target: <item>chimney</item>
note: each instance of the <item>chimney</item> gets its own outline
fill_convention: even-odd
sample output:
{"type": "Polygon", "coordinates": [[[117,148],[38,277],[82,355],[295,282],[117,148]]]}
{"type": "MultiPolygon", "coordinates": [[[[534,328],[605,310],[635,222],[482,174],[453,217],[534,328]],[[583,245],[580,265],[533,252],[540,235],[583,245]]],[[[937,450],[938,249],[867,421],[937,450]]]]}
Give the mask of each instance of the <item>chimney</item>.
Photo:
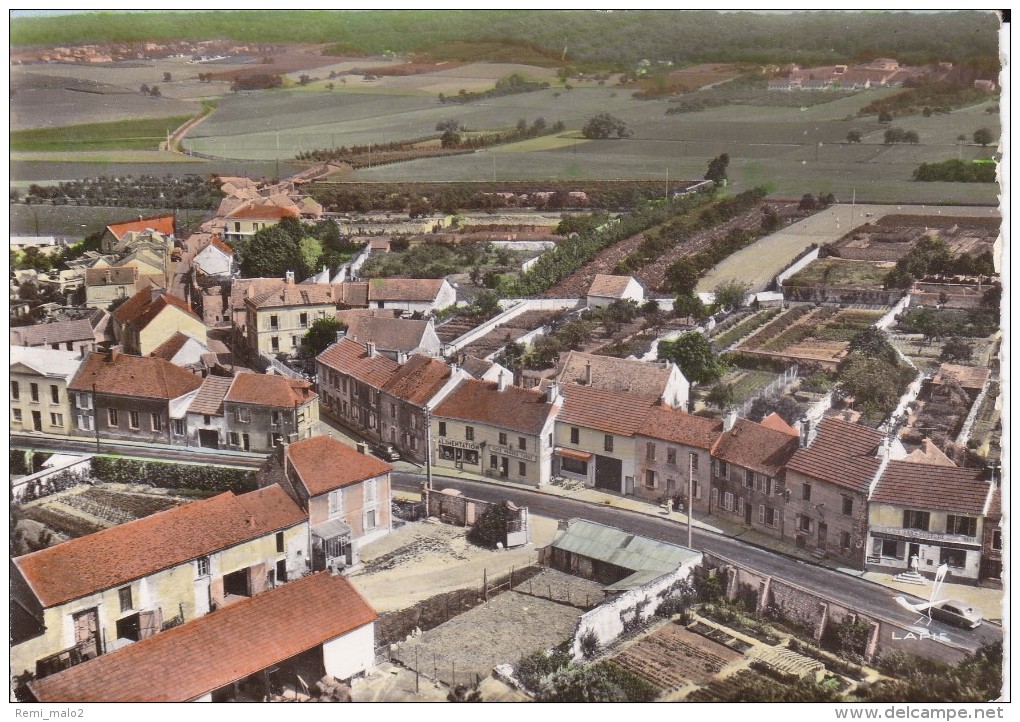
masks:
{"type": "Polygon", "coordinates": [[[366,343],[366,347],[367,353],[369,358],[374,358],[376,355],[376,344],[370,341],[366,343]]]}
{"type": "Polygon", "coordinates": [[[588,386],[592,386],[592,374],[591,365],[590,361],[586,362],[585,370],[584,383],[583,385],[588,386]]]}
{"type": "Polygon", "coordinates": [[[811,431],[811,425],[809,420],[805,417],[799,421],[800,431],[800,447],[804,448],[808,447],[812,438],[810,435],[811,431]]]}
{"type": "Polygon", "coordinates": [[[884,460],[889,458],[891,451],[891,445],[889,437],[885,436],[879,445],[877,450],[876,457],[881,460],[884,460]]]}
{"type": "Polygon", "coordinates": [[[286,284],[292,286],[295,284],[295,275],[293,271],[287,270],[285,276],[286,284]]]}
{"type": "Polygon", "coordinates": [[[357,446],[357,451],[362,454],[366,454],[366,445],[363,443],[359,443],[355,446],[357,446]]]}
{"type": "Polygon", "coordinates": [[[345,328],[341,328],[336,331],[336,339],[335,337],[336,342],[340,342],[342,340],[346,337],[347,329],[345,328]]]}
{"type": "Polygon", "coordinates": [[[401,351],[397,351],[397,359],[398,364],[402,365],[407,362],[407,356],[406,352],[401,351]]]}
{"type": "Polygon", "coordinates": [[[498,378],[498,392],[504,392],[508,385],[507,375],[505,372],[501,371],[498,378]]]}
{"type": "Polygon", "coordinates": [[[119,356],[121,355],[119,351],[115,348],[111,348],[108,361],[112,363],[118,360],[119,356]]]}
{"type": "Polygon", "coordinates": [[[550,404],[556,404],[560,399],[560,390],[558,382],[554,381],[551,381],[548,386],[547,391],[547,402],[550,404]]]}
{"type": "Polygon", "coordinates": [[[737,417],[737,412],[735,408],[730,408],[726,413],[723,420],[723,424],[724,432],[728,432],[732,430],[735,424],[737,417]]]}

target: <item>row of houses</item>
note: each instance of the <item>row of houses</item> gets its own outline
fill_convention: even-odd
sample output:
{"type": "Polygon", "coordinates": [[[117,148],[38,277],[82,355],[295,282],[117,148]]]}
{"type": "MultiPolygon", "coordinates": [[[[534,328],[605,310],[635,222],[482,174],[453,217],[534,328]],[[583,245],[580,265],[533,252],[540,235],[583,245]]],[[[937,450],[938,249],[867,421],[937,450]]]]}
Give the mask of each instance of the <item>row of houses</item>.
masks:
{"type": "Polygon", "coordinates": [[[29,687],[39,701],[176,701],[229,698],[240,680],[312,648],[320,648],[326,673],[343,680],[368,671],[374,665],[374,611],[344,578],[327,574],[357,563],[357,547],[390,532],[390,465],[323,436],[280,447],[257,474],[258,490],[239,494],[226,492],[12,559],[11,569],[11,668],[16,677],[30,671],[36,680],[29,687]],[[174,658],[174,673],[165,679],[155,676],[155,664],[165,671],[166,659],[174,658]]]}
{"type": "Polygon", "coordinates": [[[698,515],[711,516],[855,567],[897,572],[910,569],[915,556],[922,568],[948,563],[951,577],[962,580],[997,579],[1001,570],[996,486],[975,469],[959,468],[930,444],[908,455],[900,443],[874,430],[833,417],[796,429],[774,414],[758,423],[729,414],[721,420],[686,413],[686,382],[676,367],[571,352],[558,376],[531,390],[511,385],[509,372],[494,365],[488,377],[476,378],[459,366],[417,355],[400,364],[347,337],[317,357],[317,384],[322,411],[361,437],[391,444],[410,459],[481,476],[537,486],[566,481],[659,503],[678,497],[698,515]]]}

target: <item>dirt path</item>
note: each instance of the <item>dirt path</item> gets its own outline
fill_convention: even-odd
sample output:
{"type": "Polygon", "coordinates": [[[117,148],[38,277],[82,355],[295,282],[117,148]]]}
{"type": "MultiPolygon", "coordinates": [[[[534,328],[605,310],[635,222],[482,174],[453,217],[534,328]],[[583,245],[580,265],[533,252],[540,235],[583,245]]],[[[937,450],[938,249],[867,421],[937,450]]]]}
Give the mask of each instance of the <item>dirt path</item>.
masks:
{"type": "Polygon", "coordinates": [[[472,586],[481,587],[485,573],[490,579],[508,573],[512,567],[521,568],[537,561],[537,548],[547,545],[555,534],[557,521],[532,515],[533,543],[519,548],[501,551],[481,549],[466,541],[466,529],[429,521],[409,523],[380,540],[361,549],[362,569],[350,575],[350,579],[380,613],[404,609],[435,595],[472,586]]]}

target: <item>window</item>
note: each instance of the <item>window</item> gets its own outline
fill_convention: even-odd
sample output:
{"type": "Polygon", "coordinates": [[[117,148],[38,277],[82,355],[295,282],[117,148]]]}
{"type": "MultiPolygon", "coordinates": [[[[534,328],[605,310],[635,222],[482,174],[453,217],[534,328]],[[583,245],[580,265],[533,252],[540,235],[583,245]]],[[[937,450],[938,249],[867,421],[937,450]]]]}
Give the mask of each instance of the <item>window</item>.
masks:
{"type": "Polygon", "coordinates": [[[677,462],[677,456],[676,449],[672,447],[667,447],[667,464],[676,466],[677,462]]]}
{"type": "Polygon", "coordinates": [[[518,450],[527,450],[527,442],[526,437],[518,437],[518,450]]]}
{"type": "Polygon", "coordinates": [[[853,513],[853,498],[849,496],[843,495],[842,498],[842,514],[850,517],[853,513]]]}
{"type": "Polygon", "coordinates": [[[38,384],[34,383],[30,383],[30,394],[32,402],[39,402],[39,389],[38,384]]]}
{"type": "Polygon", "coordinates": [[[279,327],[278,315],[270,315],[270,330],[277,330],[279,327]]]}
{"type": "Polygon", "coordinates": [[[239,440],[239,436],[237,432],[228,432],[228,444],[232,446],[238,446],[240,442],[239,440]]]}
{"type": "Polygon", "coordinates": [[[904,510],[903,519],[903,527],[907,529],[913,529],[925,531],[929,531],[929,526],[930,516],[929,512],[925,512],[913,510],[904,510]]]}
{"type": "Polygon", "coordinates": [[[201,556],[196,561],[196,571],[198,576],[208,576],[210,573],[210,561],[208,556],[201,556]]]}
{"type": "Polygon", "coordinates": [[[328,493],[328,514],[330,518],[333,518],[339,516],[343,513],[342,497],[340,489],[328,493]]]}
{"type": "Polygon", "coordinates": [[[50,413],[50,425],[56,427],[61,427],[63,424],[62,414],[56,413],[50,413]]]}
{"type": "Polygon", "coordinates": [[[851,548],[851,537],[850,532],[845,531],[840,533],[840,548],[847,550],[851,548]]]}
{"type": "Polygon", "coordinates": [[[976,526],[978,520],[974,517],[947,515],[946,533],[973,537],[977,535],[976,526]]]}
{"type": "Polygon", "coordinates": [[[737,514],[742,516],[744,512],[744,499],[741,497],[736,497],[735,511],[737,514]]]}
{"type": "Polygon", "coordinates": [[[376,528],[376,509],[372,509],[365,512],[364,519],[365,517],[364,527],[366,531],[371,530],[376,528]]]}
{"type": "Polygon", "coordinates": [[[208,426],[209,425],[211,424],[211,416],[209,415],[203,415],[203,419],[204,425],[208,426]]]}
{"type": "Polygon", "coordinates": [[[500,432],[498,436],[499,436],[499,445],[506,446],[508,442],[508,438],[506,433],[500,432]]]}
{"type": "Polygon", "coordinates": [[[527,467],[525,462],[518,462],[518,472],[519,476],[526,476],[527,472],[527,467]]]}
{"type": "Polygon", "coordinates": [[[651,461],[655,461],[656,457],[656,447],[655,443],[651,442],[647,442],[646,447],[646,460],[651,461]]]}
{"type": "Polygon", "coordinates": [[[699,455],[696,453],[691,453],[691,466],[694,471],[697,471],[699,467],[699,455]]]}
{"type": "Polygon", "coordinates": [[[811,497],[811,483],[803,483],[802,486],[801,498],[806,501],[810,501],[811,497]]]}
{"type": "Polygon", "coordinates": [[[13,421],[17,423],[21,423],[23,418],[22,415],[22,410],[18,408],[14,408],[12,411],[12,415],[13,421]]]}
{"type": "Polygon", "coordinates": [[[51,385],[50,390],[51,402],[55,404],[60,403],[59,394],[59,388],[55,385],[51,385]]]}
{"type": "Polygon", "coordinates": [[[308,313],[300,313],[299,318],[299,324],[301,328],[306,328],[308,325],[308,313]]]}
{"type": "Polygon", "coordinates": [[[775,509],[761,505],[759,507],[759,520],[761,524],[772,527],[777,527],[777,515],[775,509]]]}
{"type": "Polygon", "coordinates": [[[465,439],[468,441],[474,441],[474,430],[472,426],[465,426],[465,439]]]}
{"type": "Polygon", "coordinates": [[[159,413],[151,413],[151,426],[153,431],[161,431],[162,427],[162,419],[159,413]]]}
{"type": "Polygon", "coordinates": [[[118,427],[118,410],[111,408],[108,411],[108,420],[109,426],[114,427],[118,427]]]}
{"type": "Polygon", "coordinates": [[[270,446],[275,447],[279,446],[282,442],[283,438],[282,434],[278,433],[272,433],[270,436],[270,446]]]}
{"type": "Polygon", "coordinates": [[[390,408],[390,412],[392,418],[396,416],[396,407],[394,403],[389,403],[390,408]]]}
{"type": "Polygon", "coordinates": [[[560,471],[580,475],[588,475],[587,461],[578,460],[565,457],[561,457],[560,466],[560,471]]]}
{"type": "Polygon", "coordinates": [[[993,550],[1002,551],[1002,534],[1000,529],[995,529],[993,532],[992,544],[991,546],[993,550]]]}
{"type": "Polygon", "coordinates": [[[904,546],[902,542],[898,542],[886,539],[887,540],[881,540],[881,556],[889,558],[901,559],[902,557],[904,546]]]}
{"type": "Polygon", "coordinates": [[[125,612],[130,610],[133,608],[131,587],[129,586],[118,589],[118,593],[120,605],[120,611],[125,612]]]}
{"type": "Polygon", "coordinates": [[[13,400],[20,400],[20,391],[19,382],[15,381],[11,381],[11,396],[13,400]]]}
{"type": "Polygon", "coordinates": [[[278,352],[280,348],[279,339],[276,335],[270,338],[271,346],[271,351],[278,352]]]}
{"type": "Polygon", "coordinates": [[[646,470],[645,475],[645,486],[649,488],[654,488],[656,484],[656,472],[653,470],[646,470]]]}
{"type": "Polygon", "coordinates": [[[798,515],[797,520],[797,527],[799,531],[806,533],[810,533],[812,530],[812,520],[808,516],[804,515],[798,515]]]}
{"type": "Polygon", "coordinates": [[[710,507],[714,507],[718,506],[718,487],[712,487],[711,490],[710,503],[710,507]]]}
{"type": "Polygon", "coordinates": [[[724,492],[724,500],[723,504],[724,508],[728,511],[733,511],[734,505],[734,495],[730,492],[724,492]]]}
{"type": "Polygon", "coordinates": [[[139,417],[138,412],[134,410],[129,410],[129,427],[132,429],[139,429],[139,417]]]}
{"type": "Polygon", "coordinates": [[[369,479],[364,482],[364,499],[365,503],[374,503],[377,499],[377,484],[376,479],[369,479]]]}
{"type": "Polygon", "coordinates": [[[940,564],[946,564],[951,568],[955,568],[960,569],[966,567],[966,550],[958,549],[940,548],[940,564]]]}
{"type": "Polygon", "coordinates": [[[726,462],[720,460],[716,462],[716,475],[723,478],[728,478],[727,470],[728,471],[726,462]]]}
{"type": "Polygon", "coordinates": [[[347,377],[345,376],[341,378],[341,389],[343,393],[347,393],[347,377]]]}
{"type": "Polygon", "coordinates": [[[498,457],[495,455],[490,455],[490,469],[497,469],[499,464],[498,463],[498,457]]]}
{"type": "Polygon", "coordinates": [[[439,421],[439,435],[445,437],[446,435],[446,423],[441,421],[440,423],[439,421]]]}
{"type": "Polygon", "coordinates": [[[174,419],[173,422],[173,434],[180,436],[185,434],[185,428],[184,421],[180,419],[174,419]]]}
{"type": "Polygon", "coordinates": [[[614,445],[613,436],[607,434],[604,438],[604,450],[609,452],[613,452],[614,445]]]}
{"type": "Polygon", "coordinates": [[[571,427],[570,432],[570,443],[575,444],[579,444],[579,428],[575,427],[571,427]]]}
{"type": "Polygon", "coordinates": [[[282,531],[276,533],[275,537],[276,543],[276,550],[279,554],[285,551],[284,538],[284,534],[282,531]]]}
{"type": "Polygon", "coordinates": [[[235,407],[234,412],[235,420],[240,423],[250,423],[250,410],[246,408],[240,407],[235,407]]]}
{"type": "Polygon", "coordinates": [[[281,425],[282,419],[282,412],[278,411],[272,411],[271,418],[271,422],[273,426],[277,426],[281,425]]]}

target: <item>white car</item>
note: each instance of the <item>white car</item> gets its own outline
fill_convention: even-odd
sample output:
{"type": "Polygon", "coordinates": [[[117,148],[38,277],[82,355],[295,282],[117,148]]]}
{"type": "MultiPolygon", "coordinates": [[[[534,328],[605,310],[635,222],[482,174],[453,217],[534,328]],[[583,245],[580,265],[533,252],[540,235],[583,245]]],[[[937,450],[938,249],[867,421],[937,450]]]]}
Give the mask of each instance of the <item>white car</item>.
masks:
{"type": "Polygon", "coordinates": [[[931,605],[930,610],[932,618],[952,625],[969,629],[973,629],[981,625],[983,617],[979,612],[965,602],[958,600],[942,600],[931,605]]]}

